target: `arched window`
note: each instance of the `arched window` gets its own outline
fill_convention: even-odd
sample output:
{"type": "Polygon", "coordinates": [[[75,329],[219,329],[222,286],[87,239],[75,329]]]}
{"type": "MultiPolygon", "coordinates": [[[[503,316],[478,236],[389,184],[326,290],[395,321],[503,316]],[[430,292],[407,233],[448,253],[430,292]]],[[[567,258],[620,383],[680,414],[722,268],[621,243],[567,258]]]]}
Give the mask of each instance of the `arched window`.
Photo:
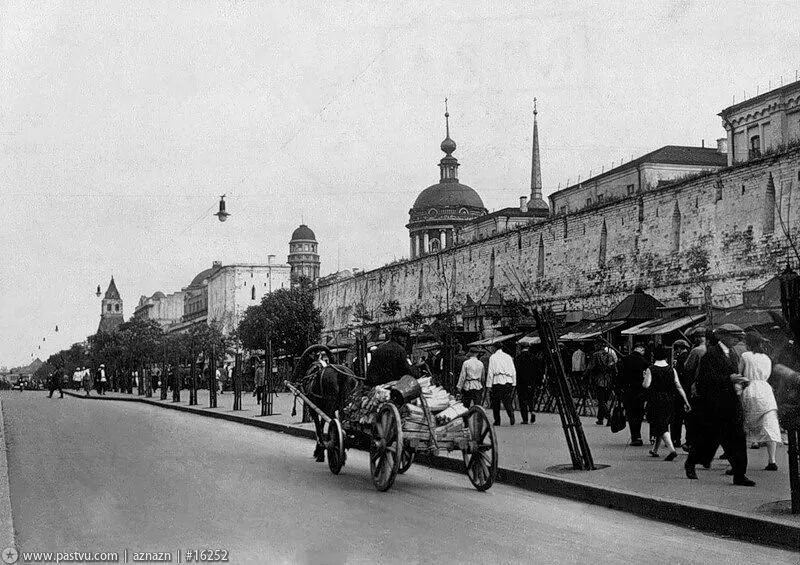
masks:
{"type": "Polygon", "coordinates": [[[755,135],[750,138],[750,153],[749,157],[752,158],[759,157],[761,154],[761,150],[760,137],[759,135],[755,135]]]}
{"type": "Polygon", "coordinates": [[[430,252],[435,253],[439,251],[440,249],[440,244],[438,239],[433,239],[429,240],[430,252]]]}
{"type": "Polygon", "coordinates": [[[675,204],[672,219],[671,246],[671,250],[674,254],[680,251],[681,214],[677,201],[675,204]]]}

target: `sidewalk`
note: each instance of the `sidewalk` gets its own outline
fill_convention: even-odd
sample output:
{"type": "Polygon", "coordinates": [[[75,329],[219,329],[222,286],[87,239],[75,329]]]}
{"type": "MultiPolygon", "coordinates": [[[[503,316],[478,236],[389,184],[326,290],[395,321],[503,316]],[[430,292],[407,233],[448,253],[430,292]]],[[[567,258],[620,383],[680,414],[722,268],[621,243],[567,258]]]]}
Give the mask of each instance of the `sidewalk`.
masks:
{"type": "MultiPolygon", "coordinates": [[[[627,447],[627,430],[612,435],[608,427],[595,425],[593,418],[582,418],[584,430],[596,465],[603,468],[593,471],[573,471],[559,417],[555,414],[537,414],[536,424],[507,426],[507,416],[503,412],[502,426],[496,427],[500,469],[498,481],[537,491],[617,508],[649,517],[783,547],[800,548],[800,515],[790,515],[787,504],[774,504],[790,498],[786,446],[779,448],[777,461],[779,472],[765,472],[766,449],[748,450],[749,464],[748,476],[758,483],[754,488],[732,486],[731,477],[725,476],[726,461],[716,460],[708,471],[698,466],[699,482],[685,479],[683,467],[686,455],[683,451],[674,462],[664,462],[664,448],[659,459],[648,456],[649,447],[627,447]]],[[[260,417],[260,408],[250,394],[243,394],[243,411],[232,411],[233,393],[218,394],[218,409],[208,409],[208,390],[198,391],[198,406],[188,407],[188,390],[181,393],[182,402],[161,401],[158,390],[151,399],[134,395],[109,393],[104,398],[122,400],[145,400],[154,404],[242,422],[306,437],[313,437],[313,424],[301,424],[302,404],[298,399],[297,416],[291,416],[293,398],[290,393],[280,393],[274,400],[274,416],[260,417]]],[[[425,461],[435,467],[462,470],[461,453],[457,451],[425,461]]]]}

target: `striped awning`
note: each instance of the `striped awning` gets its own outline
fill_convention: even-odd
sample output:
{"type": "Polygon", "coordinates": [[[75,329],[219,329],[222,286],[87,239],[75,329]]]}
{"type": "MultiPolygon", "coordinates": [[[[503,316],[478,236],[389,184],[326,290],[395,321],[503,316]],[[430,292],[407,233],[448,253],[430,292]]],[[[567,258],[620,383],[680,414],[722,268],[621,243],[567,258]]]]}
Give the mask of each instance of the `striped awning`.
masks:
{"type": "Polygon", "coordinates": [[[664,335],[696,324],[706,319],[706,314],[697,314],[670,320],[656,319],[647,321],[622,331],[622,335],[642,336],[647,335],[664,335]]]}
{"type": "Polygon", "coordinates": [[[560,336],[558,340],[565,341],[583,341],[590,340],[600,335],[608,332],[626,323],[626,321],[623,320],[619,321],[586,321],[580,322],[571,327],[570,331],[560,336]]]}
{"type": "Polygon", "coordinates": [[[535,332],[522,337],[518,342],[518,344],[523,345],[537,345],[541,343],[541,340],[537,333],[535,332]]]}
{"type": "Polygon", "coordinates": [[[468,346],[487,346],[492,345],[506,341],[517,337],[523,334],[521,333],[513,333],[515,334],[502,335],[483,339],[469,343],[468,346]]]}

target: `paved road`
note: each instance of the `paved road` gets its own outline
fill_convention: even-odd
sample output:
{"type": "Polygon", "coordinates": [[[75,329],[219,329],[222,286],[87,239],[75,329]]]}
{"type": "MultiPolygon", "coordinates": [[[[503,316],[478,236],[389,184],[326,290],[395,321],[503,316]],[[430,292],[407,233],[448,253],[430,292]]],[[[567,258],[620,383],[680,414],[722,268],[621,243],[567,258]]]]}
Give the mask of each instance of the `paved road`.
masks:
{"type": "Polygon", "coordinates": [[[465,476],[415,466],[387,493],[376,493],[370,481],[366,454],[352,451],[342,476],[332,476],[325,465],[312,462],[312,442],[253,428],[142,405],[69,398],[48,400],[44,394],[3,394],[13,509],[18,546],[24,551],[134,551],[173,551],[194,547],[230,549],[232,563],[464,563],[543,563],[568,562],[627,563],[800,563],[800,555],[716,537],[598,507],[539,495],[498,484],[485,494],[473,490],[465,476]]]}

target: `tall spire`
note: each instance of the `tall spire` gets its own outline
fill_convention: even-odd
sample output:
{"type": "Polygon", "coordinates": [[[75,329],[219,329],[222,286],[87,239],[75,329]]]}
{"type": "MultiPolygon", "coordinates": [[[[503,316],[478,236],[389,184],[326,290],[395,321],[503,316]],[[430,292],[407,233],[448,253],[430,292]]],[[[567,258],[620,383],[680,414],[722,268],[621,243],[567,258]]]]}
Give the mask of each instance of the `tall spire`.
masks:
{"type": "Polygon", "coordinates": [[[449,131],[449,113],[447,105],[447,97],[445,99],[446,138],[441,143],[440,148],[446,155],[440,161],[440,182],[458,182],[457,175],[457,170],[459,165],[457,159],[451,155],[456,149],[456,143],[450,138],[449,131]]]}
{"type": "Polygon", "coordinates": [[[442,142],[440,147],[443,152],[449,157],[456,149],[456,143],[450,138],[449,131],[449,113],[447,103],[447,98],[445,98],[445,108],[446,110],[444,115],[446,119],[446,138],[442,142]]]}
{"type": "Polygon", "coordinates": [[[534,117],[533,134],[531,182],[531,200],[537,199],[542,200],[542,187],[540,161],[540,157],[537,116],[538,114],[537,106],[536,104],[538,99],[534,98],[534,106],[533,113],[534,117]]]}
{"type": "Polygon", "coordinates": [[[537,106],[537,99],[534,97],[534,102],[533,113],[534,117],[533,130],[532,153],[531,184],[531,196],[528,205],[528,212],[536,212],[536,215],[544,217],[549,214],[549,208],[542,195],[542,183],[541,176],[540,155],[537,117],[538,113],[537,106]]]}

